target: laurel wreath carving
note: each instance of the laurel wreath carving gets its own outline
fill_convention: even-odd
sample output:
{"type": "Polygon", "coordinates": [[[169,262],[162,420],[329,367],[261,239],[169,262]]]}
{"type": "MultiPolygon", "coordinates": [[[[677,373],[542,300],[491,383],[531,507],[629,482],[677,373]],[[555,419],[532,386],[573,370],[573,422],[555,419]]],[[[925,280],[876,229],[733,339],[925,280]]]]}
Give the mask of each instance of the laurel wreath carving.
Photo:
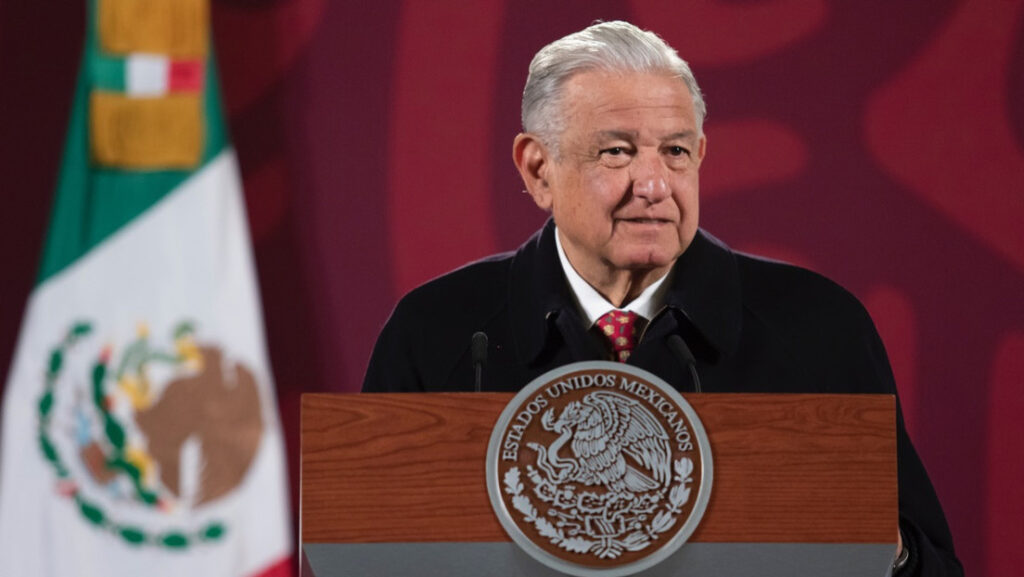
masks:
{"type": "MultiPolygon", "coordinates": [[[[523,515],[523,520],[533,526],[541,536],[548,539],[551,543],[568,552],[580,554],[593,554],[600,558],[607,559],[617,558],[625,551],[640,551],[647,547],[662,534],[673,527],[682,508],[689,501],[694,466],[692,460],[684,457],[673,462],[673,478],[674,484],[669,491],[668,501],[664,509],[658,512],[650,523],[619,538],[612,538],[596,540],[578,536],[567,536],[563,529],[557,527],[538,512],[528,495],[524,494],[524,487],[518,467],[513,467],[506,471],[503,480],[505,492],[510,495],[513,507],[523,515]]],[[[535,484],[539,480],[539,474],[534,471],[528,471],[535,484]]]]}
{"type": "MultiPolygon", "coordinates": [[[[92,525],[106,530],[132,545],[151,545],[173,550],[184,550],[195,544],[221,541],[226,532],[223,522],[213,521],[195,532],[173,529],[157,534],[150,533],[141,527],[123,524],[115,519],[97,503],[84,496],[51,437],[52,411],[55,403],[56,385],[64,367],[64,360],[68,351],[81,339],[92,333],[92,323],[80,321],[73,324],[59,344],[51,350],[45,375],[44,390],[37,407],[39,422],[38,429],[40,450],[55,472],[60,492],[74,501],[83,517],[92,525]]],[[[125,428],[110,410],[106,401],[105,383],[108,377],[109,349],[94,363],[90,377],[92,402],[103,424],[104,436],[112,450],[107,457],[107,467],[127,475],[131,479],[139,502],[151,507],[159,504],[158,496],[142,486],[140,472],[124,458],[125,428]]],[[[151,350],[143,337],[129,346],[119,369],[119,374],[132,368],[137,370],[151,359],[174,363],[181,362],[179,356],[151,350]]],[[[189,336],[194,332],[191,324],[183,323],[174,330],[175,339],[189,336]]]]}

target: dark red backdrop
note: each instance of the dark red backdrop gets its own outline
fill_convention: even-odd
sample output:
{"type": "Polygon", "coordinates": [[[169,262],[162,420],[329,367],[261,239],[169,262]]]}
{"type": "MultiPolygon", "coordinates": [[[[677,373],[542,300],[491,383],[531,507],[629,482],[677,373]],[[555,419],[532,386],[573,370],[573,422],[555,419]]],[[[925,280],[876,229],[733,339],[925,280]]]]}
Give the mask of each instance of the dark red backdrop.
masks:
{"type": "MultiPolygon", "coordinates": [[[[518,126],[518,100],[530,56],[545,43],[598,19],[626,18],[657,31],[691,61],[709,100],[709,152],[704,171],[702,224],[737,248],[764,253],[817,269],[848,287],[868,305],[887,344],[904,399],[907,421],[945,505],[961,557],[972,575],[1009,575],[1019,570],[1018,546],[1024,539],[1024,493],[1017,486],[1024,473],[1024,230],[1024,0],[946,0],[827,2],[822,0],[616,1],[431,1],[215,0],[214,27],[232,133],[241,160],[272,358],[295,476],[299,393],[357,389],[375,333],[403,291],[467,260],[518,245],[544,218],[523,195],[510,160],[510,145],[518,126]]],[[[7,1],[0,8],[2,224],[0,231],[0,372],[7,367],[39,255],[82,42],[84,7],[7,1]]]]}

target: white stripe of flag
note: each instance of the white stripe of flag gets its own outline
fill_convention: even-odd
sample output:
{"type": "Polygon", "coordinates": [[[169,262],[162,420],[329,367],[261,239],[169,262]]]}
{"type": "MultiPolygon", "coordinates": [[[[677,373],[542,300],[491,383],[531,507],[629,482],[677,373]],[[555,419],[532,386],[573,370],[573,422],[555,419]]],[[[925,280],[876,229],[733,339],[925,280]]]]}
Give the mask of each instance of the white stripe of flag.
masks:
{"type": "Polygon", "coordinates": [[[126,77],[125,82],[127,94],[133,96],[163,96],[169,91],[169,84],[170,58],[155,54],[135,53],[128,56],[126,64],[126,77]]]}

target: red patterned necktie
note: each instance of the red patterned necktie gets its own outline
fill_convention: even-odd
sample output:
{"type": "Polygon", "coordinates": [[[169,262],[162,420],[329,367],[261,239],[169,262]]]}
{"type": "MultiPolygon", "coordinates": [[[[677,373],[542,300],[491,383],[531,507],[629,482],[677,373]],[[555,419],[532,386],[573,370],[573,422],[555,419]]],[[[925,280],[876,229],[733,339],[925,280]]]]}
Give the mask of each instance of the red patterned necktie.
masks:
{"type": "Polygon", "coordinates": [[[635,312],[614,310],[597,319],[596,324],[611,344],[614,357],[618,362],[626,362],[636,344],[637,332],[636,322],[640,317],[635,312]]]}

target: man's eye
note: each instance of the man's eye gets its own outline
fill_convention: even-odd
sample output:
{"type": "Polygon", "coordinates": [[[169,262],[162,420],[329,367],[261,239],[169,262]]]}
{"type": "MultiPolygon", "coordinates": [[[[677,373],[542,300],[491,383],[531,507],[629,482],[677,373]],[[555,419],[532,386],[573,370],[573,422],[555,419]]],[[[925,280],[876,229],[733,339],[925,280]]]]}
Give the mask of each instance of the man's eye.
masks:
{"type": "Polygon", "coordinates": [[[606,154],[614,156],[625,154],[626,151],[624,147],[613,147],[601,150],[601,154],[606,154]]]}
{"type": "Polygon", "coordinates": [[[685,148],[680,146],[670,146],[666,149],[668,153],[673,156],[678,156],[689,155],[689,151],[685,148]]]}

